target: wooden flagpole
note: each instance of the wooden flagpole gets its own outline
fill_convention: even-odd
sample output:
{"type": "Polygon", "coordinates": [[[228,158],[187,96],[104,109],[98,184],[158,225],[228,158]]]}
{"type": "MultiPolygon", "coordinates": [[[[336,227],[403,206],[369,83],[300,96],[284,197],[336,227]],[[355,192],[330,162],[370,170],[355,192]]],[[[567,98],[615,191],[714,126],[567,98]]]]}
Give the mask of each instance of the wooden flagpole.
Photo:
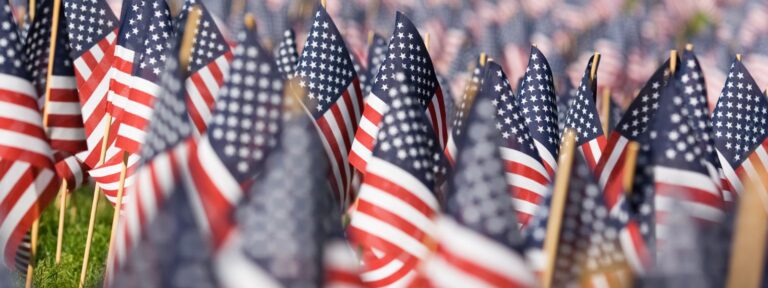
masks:
{"type": "Polygon", "coordinates": [[[670,61],[669,63],[670,67],[670,71],[673,75],[676,72],[677,60],[678,51],[677,53],[677,50],[672,49],[674,50],[670,50],[670,61]]]}
{"type": "Polygon", "coordinates": [[[30,24],[34,19],[36,10],[36,0],[29,0],[28,3],[28,12],[29,20],[30,24]]]}
{"type": "MultiPolygon", "coordinates": [[[[119,180],[117,195],[117,200],[113,214],[112,225],[111,227],[110,238],[107,251],[107,258],[108,262],[113,256],[113,244],[116,235],[119,222],[120,210],[121,212],[125,186],[125,182],[127,170],[127,163],[129,154],[124,151],[119,180]]],[[[103,277],[104,277],[105,281],[108,279],[108,271],[105,270],[103,277]]]]}
{"type": "Polygon", "coordinates": [[[324,9],[327,9],[327,0],[321,0],[321,4],[324,9]]]}
{"type": "Polygon", "coordinates": [[[636,172],[636,164],[637,158],[639,151],[639,143],[635,141],[629,141],[627,147],[627,157],[626,157],[623,169],[623,177],[622,181],[624,189],[625,194],[627,195],[631,194],[633,189],[634,179],[636,172]]]}
{"type": "Polygon", "coordinates": [[[483,53],[480,53],[479,62],[480,66],[483,67],[484,67],[487,61],[487,54],[485,52],[481,52],[483,53]]]}
{"type": "Polygon", "coordinates": [[[762,199],[768,191],[761,183],[768,183],[768,175],[760,173],[759,178],[747,182],[739,202],[735,223],[727,285],[728,288],[747,287],[760,287],[763,279],[763,273],[765,262],[765,253],[768,229],[768,215],[766,211],[768,207],[762,199]]]}
{"type": "Polygon", "coordinates": [[[595,82],[597,70],[597,64],[599,61],[601,56],[600,53],[596,52],[594,52],[594,54],[591,65],[590,74],[590,85],[593,85],[594,81],[595,82]]]}
{"type": "MultiPolygon", "coordinates": [[[[96,213],[100,195],[100,185],[95,185],[90,213],[88,230],[86,239],[85,248],[81,269],[79,287],[83,288],[87,272],[90,251],[95,223],[96,213]]],[[[108,137],[112,120],[112,116],[108,111],[104,120],[105,130],[101,145],[101,149],[98,164],[102,164],[104,160],[108,144],[108,137]]]]}
{"type": "Polygon", "coordinates": [[[611,88],[605,87],[602,92],[601,105],[601,114],[602,128],[605,135],[607,136],[610,123],[610,102],[611,88]]]}
{"type": "Polygon", "coordinates": [[[429,50],[430,43],[431,37],[430,33],[428,31],[426,34],[425,32],[424,42],[426,49],[429,50]]]}
{"type": "Polygon", "coordinates": [[[564,134],[564,139],[560,153],[557,172],[556,172],[552,199],[549,217],[546,231],[547,231],[544,243],[544,250],[547,260],[545,269],[542,275],[543,288],[548,288],[552,287],[553,278],[558,245],[567,195],[571,171],[575,150],[575,132],[571,129],[567,129],[564,134]]]}
{"type": "Polygon", "coordinates": [[[740,54],[736,54],[736,60],[740,62],[742,61],[742,55],[740,54]]]}

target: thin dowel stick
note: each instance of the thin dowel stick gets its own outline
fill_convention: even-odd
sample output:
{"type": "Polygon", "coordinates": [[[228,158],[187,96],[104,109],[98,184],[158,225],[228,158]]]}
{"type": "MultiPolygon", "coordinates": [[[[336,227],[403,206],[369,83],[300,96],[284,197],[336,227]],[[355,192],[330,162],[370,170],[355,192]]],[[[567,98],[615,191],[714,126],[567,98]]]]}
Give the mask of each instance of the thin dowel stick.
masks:
{"type": "Polygon", "coordinates": [[[575,151],[575,132],[570,129],[566,130],[563,145],[563,149],[561,149],[558,164],[558,168],[556,174],[549,218],[547,223],[546,236],[544,243],[544,249],[547,260],[545,270],[542,276],[543,287],[548,288],[552,287],[553,278],[558,245],[567,195],[570,175],[575,151]]]}
{"type": "Polygon", "coordinates": [[[485,65],[487,61],[487,56],[485,52],[483,52],[480,54],[479,63],[481,67],[485,66],[485,65]]]}
{"type": "MultiPolygon", "coordinates": [[[[113,245],[115,240],[119,222],[120,211],[121,211],[125,186],[125,181],[127,170],[128,153],[123,151],[123,159],[120,172],[118,188],[117,195],[117,200],[114,211],[113,216],[110,238],[108,249],[107,259],[108,261],[114,257],[113,245]]],[[[109,279],[108,271],[104,271],[104,278],[105,280],[109,279]]]]}
{"type": "Polygon", "coordinates": [[[590,72],[590,82],[593,83],[594,83],[597,71],[597,64],[599,61],[601,55],[597,52],[595,52],[593,57],[590,72]]]}
{"type": "Polygon", "coordinates": [[[179,54],[179,63],[182,71],[186,72],[189,63],[194,37],[196,33],[197,26],[200,15],[200,8],[195,5],[190,10],[189,15],[185,24],[185,28],[180,49],[179,54]]]}
{"type": "Polygon", "coordinates": [[[430,45],[430,41],[431,37],[429,32],[427,32],[426,34],[425,32],[424,42],[426,49],[429,50],[430,45]]]}
{"type": "Polygon", "coordinates": [[[740,54],[736,54],[736,60],[740,62],[742,61],[742,55],[740,54]]]}
{"type": "Polygon", "coordinates": [[[685,50],[691,52],[689,51],[693,51],[694,47],[694,45],[690,43],[687,43],[685,47],[685,50]]]}
{"type": "Polygon", "coordinates": [[[602,127],[604,134],[608,135],[609,124],[610,122],[610,97],[611,90],[607,87],[603,89],[602,97],[601,114],[602,127]]]}
{"type": "Polygon", "coordinates": [[[373,30],[369,30],[368,33],[367,42],[369,46],[373,44],[374,33],[373,30]]]}
{"type": "Polygon", "coordinates": [[[766,238],[768,230],[768,217],[760,195],[767,192],[761,184],[768,179],[763,173],[760,180],[756,179],[748,182],[740,199],[735,226],[735,233],[732,245],[729,274],[726,287],[730,288],[743,287],[759,287],[762,281],[765,261],[766,238]]]}
{"type": "Polygon", "coordinates": [[[321,4],[323,8],[327,9],[327,0],[321,0],[321,4]]]}
{"type": "Polygon", "coordinates": [[[49,110],[51,94],[51,83],[54,65],[55,52],[58,28],[60,9],[61,0],[54,0],[53,5],[53,12],[52,16],[50,40],[49,49],[47,71],[45,89],[45,100],[43,110],[43,122],[44,128],[48,126],[49,110]]]}
{"type": "Polygon", "coordinates": [[[628,195],[632,193],[636,169],[637,156],[639,151],[639,143],[634,141],[629,141],[627,148],[627,156],[624,163],[623,172],[623,182],[624,192],[628,195]]]}
{"type": "Polygon", "coordinates": [[[57,237],[57,242],[55,258],[55,264],[59,265],[62,251],[63,240],[64,222],[66,209],[67,189],[67,180],[62,178],[62,182],[59,191],[59,201],[60,199],[59,208],[59,219],[57,237]]]}
{"type": "MultiPolygon", "coordinates": [[[[88,230],[86,239],[85,248],[81,269],[79,287],[82,288],[84,285],[86,277],[90,251],[95,223],[96,214],[98,203],[100,196],[100,185],[95,185],[90,213],[88,230]]],[[[99,164],[103,163],[106,153],[110,128],[112,121],[112,116],[110,113],[106,113],[105,122],[105,130],[101,145],[100,157],[98,162],[99,164]]]]}
{"type": "MultiPolygon", "coordinates": [[[[27,269],[25,288],[32,288],[33,268],[32,262],[35,261],[34,256],[36,253],[36,245],[38,236],[39,224],[39,219],[36,219],[33,223],[31,230],[31,248],[30,252],[31,252],[27,269]]],[[[36,204],[34,209],[38,209],[38,214],[40,213],[39,208],[36,204]]]]}
{"type": "Polygon", "coordinates": [[[675,49],[671,50],[670,51],[670,61],[669,63],[670,67],[670,71],[673,75],[676,71],[677,63],[677,58],[678,53],[677,50],[673,50],[675,49]]]}
{"type": "Polygon", "coordinates": [[[250,31],[252,31],[255,29],[256,25],[256,21],[254,16],[250,13],[246,13],[244,17],[244,24],[246,28],[250,31]]]}
{"type": "Polygon", "coordinates": [[[29,0],[28,4],[29,8],[28,6],[29,23],[31,23],[34,19],[36,12],[36,0],[29,0]]]}

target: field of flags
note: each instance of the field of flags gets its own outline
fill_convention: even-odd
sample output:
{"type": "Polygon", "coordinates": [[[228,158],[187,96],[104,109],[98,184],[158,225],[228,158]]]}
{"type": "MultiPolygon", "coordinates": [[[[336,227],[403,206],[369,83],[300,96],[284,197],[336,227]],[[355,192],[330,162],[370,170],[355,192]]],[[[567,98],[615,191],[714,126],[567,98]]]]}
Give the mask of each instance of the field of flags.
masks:
{"type": "Polygon", "coordinates": [[[83,256],[76,271],[58,271],[85,287],[768,287],[768,97],[768,4],[757,0],[712,1],[594,0],[508,1],[465,0],[393,1],[325,0],[246,0],[32,0],[27,3],[4,2],[0,12],[0,287],[59,287],[39,278],[60,267],[61,257],[83,256]],[[40,235],[55,244],[54,266],[41,266],[40,235]],[[89,215],[76,234],[64,228],[73,207],[89,215]],[[100,228],[99,201],[109,203],[110,232],[100,228]],[[92,194],[91,203],[67,200],[75,194],[92,194]],[[55,222],[40,215],[56,215],[55,222]]]}

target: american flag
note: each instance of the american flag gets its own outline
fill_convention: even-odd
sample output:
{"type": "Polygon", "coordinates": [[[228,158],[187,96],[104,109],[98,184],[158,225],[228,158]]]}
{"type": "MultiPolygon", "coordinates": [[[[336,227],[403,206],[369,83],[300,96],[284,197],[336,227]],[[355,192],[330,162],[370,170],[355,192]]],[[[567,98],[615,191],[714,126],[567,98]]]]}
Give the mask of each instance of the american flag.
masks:
{"type": "MultiPolygon", "coordinates": [[[[185,192],[183,183],[176,179],[168,179],[170,190],[167,195],[163,196],[163,209],[154,212],[153,217],[146,219],[145,228],[146,232],[142,238],[137,239],[136,248],[131,251],[130,256],[120,268],[119,273],[110,273],[109,276],[115,278],[108,287],[192,287],[207,288],[222,287],[217,275],[215,264],[215,256],[208,239],[199,227],[193,211],[194,203],[185,192]]],[[[162,101],[163,95],[157,100],[162,101]]]]}
{"type": "MultiPolygon", "coordinates": [[[[513,199],[514,206],[517,211],[517,218],[522,227],[527,226],[534,214],[538,206],[542,203],[548,192],[548,186],[551,182],[549,174],[542,163],[532,138],[525,123],[511,86],[500,66],[494,62],[488,62],[485,68],[485,72],[481,81],[482,87],[477,98],[490,99],[495,109],[493,113],[496,120],[493,124],[501,137],[499,144],[500,154],[504,162],[505,177],[508,186],[507,191],[513,199]]],[[[467,133],[473,133],[468,128],[467,133]]]]}
{"type": "Polygon", "coordinates": [[[450,163],[454,164],[454,156],[456,155],[458,148],[454,140],[461,136],[464,129],[464,122],[469,111],[480,87],[482,78],[485,74],[483,64],[479,58],[478,59],[471,68],[472,72],[468,80],[467,79],[459,106],[454,109],[453,114],[451,118],[450,133],[446,144],[445,151],[446,156],[450,163]]]}
{"type": "Polygon", "coordinates": [[[55,167],[57,176],[67,183],[67,189],[70,191],[77,189],[88,183],[88,178],[86,173],[87,167],[82,161],[82,157],[86,156],[88,151],[82,151],[82,152],[72,155],[61,153],[55,153],[54,158],[56,161],[55,167]]]}
{"type": "Polygon", "coordinates": [[[113,67],[111,71],[110,94],[111,112],[113,123],[110,132],[110,142],[105,157],[104,163],[95,167],[89,173],[103,190],[108,200],[114,205],[120,185],[120,175],[124,159],[123,151],[128,154],[126,165],[127,173],[123,187],[130,187],[134,181],[133,172],[140,161],[138,153],[146,135],[145,129],[152,113],[152,108],[160,88],[157,84],[164,62],[172,31],[171,21],[167,5],[162,1],[157,0],[149,2],[137,0],[123,2],[121,21],[114,53],[113,67]]]}
{"type": "MultiPolygon", "coordinates": [[[[222,283],[226,287],[236,287],[247,283],[253,287],[321,287],[324,276],[321,257],[333,257],[323,253],[328,234],[327,226],[332,214],[333,201],[325,174],[328,164],[318,136],[312,129],[311,120],[304,113],[285,116],[283,133],[279,136],[279,145],[266,158],[264,172],[257,176],[254,184],[233,213],[237,226],[230,244],[221,251],[217,263],[220,267],[222,283]]],[[[339,218],[334,218],[333,223],[340,226],[339,218]]]]}
{"type": "Polygon", "coordinates": [[[397,13],[395,28],[391,37],[387,54],[387,59],[381,66],[372,84],[371,93],[367,96],[363,117],[360,121],[360,127],[355,134],[355,141],[349,154],[349,162],[358,170],[363,172],[371,154],[382,117],[390,107],[391,98],[387,97],[390,89],[404,83],[411,85],[418,98],[416,99],[427,111],[431,123],[439,141],[440,147],[444,147],[448,137],[448,130],[446,121],[444,97],[426,47],[418,31],[410,20],[403,13],[397,13]]]}
{"type": "MultiPolygon", "coordinates": [[[[635,274],[642,277],[655,265],[655,205],[654,200],[655,189],[653,159],[651,147],[651,134],[657,134],[649,130],[650,124],[645,126],[648,130],[632,140],[638,142],[638,149],[632,186],[631,191],[624,201],[617,203],[609,202],[610,198],[604,195],[606,204],[614,215],[618,209],[623,209],[629,216],[627,222],[620,232],[620,241],[626,257],[635,274]],[[610,206],[614,204],[617,208],[610,206]]],[[[615,178],[623,178],[623,175],[619,175],[615,178]]],[[[665,71],[663,66],[659,71],[665,71]]],[[[622,188],[621,193],[627,193],[622,188]]],[[[604,194],[609,193],[604,189],[604,194]]],[[[661,77],[660,82],[665,79],[661,77]]]]}
{"type": "Polygon", "coordinates": [[[69,37],[70,56],[73,60],[77,89],[79,93],[82,115],[89,154],[84,161],[91,168],[96,167],[99,161],[106,127],[108,117],[108,88],[110,81],[114,50],[119,22],[105,1],[89,0],[62,0],[64,11],[64,26],[69,37]]]}
{"type": "Polygon", "coordinates": [[[568,114],[565,123],[565,129],[572,128],[575,132],[576,144],[580,153],[585,157],[590,168],[594,170],[601,157],[606,141],[596,104],[597,75],[595,73],[594,78],[589,75],[592,69],[596,70],[600,60],[594,58],[598,56],[593,55],[589,60],[579,87],[577,89],[576,96],[571,101],[568,114]]]}
{"type": "MultiPolygon", "coordinates": [[[[738,196],[743,190],[744,184],[752,179],[761,179],[768,167],[768,153],[766,153],[768,131],[765,129],[768,119],[768,103],[763,93],[751,75],[742,62],[737,60],[733,62],[713,115],[714,143],[724,174],[735,193],[733,196],[738,196]]],[[[768,183],[762,183],[763,187],[768,187],[768,183]]]]}
{"type": "Polygon", "coordinates": [[[532,46],[528,65],[520,86],[518,88],[518,100],[522,115],[533,139],[543,164],[551,177],[557,167],[557,160],[559,145],[559,133],[556,102],[553,76],[550,66],[543,54],[538,48],[532,46]]]}
{"type": "Polygon", "coordinates": [[[374,33],[369,44],[367,58],[367,67],[366,74],[368,81],[361,83],[361,89],[366,97],[370,94],[372,87],[372,82],[375,78],[382,64],[386,61],[388,49],[388,44],[385,38],[377,33],[374,33]]]}
{"type": "MultiPolygon", "coordinates": [[[[190,54],[189,65],[189,75],[185,81],[186,100],[190,117],[196,129],[196,136],[204,133],[211,115],[218,93],[230,68],[232,57],[230,46],[219,29],[210,12],[201,4],[196,4],[201,9],[193,11],[200,13],[199,20],[195,33],[195,40],[190,54]]],[[[197,0],[188,0],[184,4],[186,8],[181,15],[190,13],[190,9],[197,0]]]]}
{"type": "Polygon", "coordinates": [[[690,216],[701,222],[718,223],[722,220],[724,205],[719,185],[720,179],[711,157],[708,157],[707,145],[703,138],[693,126],[697,125],[696,111],[688,108],[688,100],[695,99],[686,93],[687,89],[685,78],[688,74],[682,69],[675,74],[674,81],[662,89],[657,112],[653,125],[652,146],[654,174],[654,179],[656,188],[654,202],[656,210],[656,238],[662,241],[670,236],[671,231],[665,226],[666,215],[676,208],[672,205],[672,201],[682,201],[683,208],[689,210],[690,216]]]}
{"type": "MultiPolygon", "coordinates": [[[[557,243],[553,277],[553,287],[564,287],[576,284],[580,284],[595,287],[622,287],[631,283],[630,268],[619,242],[620,231],[627,216],[626,213],[615,219],[610,213],[603,199],[600,187],[596,181],[586,158],[581,153],[575,153],[568,185],[568,191],[566,196],[561,229],[557,243]]],[[[534,231],[533,234],[542,234],[544,231],[534,231]]]]}
{"type": "Polygon", "coordinates": [[[657,256],[656,265],[645,275],[638,277],[637,285],[643,287],[716,287],[724,285],[724,283],[717,285],[709,281],[711,276],[704,269],[709,263],[721,261],[721,259],[710,258],[705,255],[702,245],[706,236],[704,229],[696,223],[696,219],[686,207],[685,200],[673,198],[667,204],[672,208],[666,216],[666,226],[674,232],[674,237],[668,237],[656,252],[657,256]]]}
{"type": "Polygon", "coordinates": [[[677,58],[664,62],[649,79],[632,102],[624,115],[611,133],[604,149],[602,157],[595,169],[599,181],[605,192],[606,202],[611,211],[623,197],[624,189],[622,185],[624,163],[627,156],[627,146],[630,141],[637,141],[642,136],[646,134],[649,127],[652,123],[658,109],[661,89],[666,85],[669,74],[669,61],[677,61],[677,58]]]}
{"type": "Polygon", "coordinates": [[[127,0],[123,4],[120,29],[115,50],[113,77],[111,84],[111,103],[122,108],[121,115],[113,115],[119,124],[114,128],[117,135],[114,145],[118,148],[130,153],[138,153],[146,133],[145,129],[152,113],[153,104],[161,88],[156,84],[159,80],[165,64],[166,54],[173,33],[170,13],[166,2],[159,0],[127,0]]]}
{"type": "Polygon", "coordinates": [[[80,104],[77,92],[73,66],[69,54],[68,37],[63,24],[63,18],[60,14],[58,26],[50,83],[46,83],[49,63],[49,54],[51,42],[51,25],[53,13],[53,1],[39,1],[36,8],[36,15],[26,36],[23,48],[27,70],[31,72],[34,85],[38,95],[42,95],[38,104],[44,104],[46,89],[46,85],[50,85],[50,96],[48,106],[43,108],[47,116],[46,130],[51,146],[54,150],[73,154],[87,149],[80,104]]]}
{"type": "Polygon", "coordinates": [[[295,75],[296,69],[298,62],[298,52],[295,33],[292,29],[284,30],[283,36],[281,39],[275,52],[275,58],[278,64],[278,69],[283,74],[286,79],[292,79],[295,75]]]}
{"type": "MultiPolygon", "coordinates": [[[[190,122],[184,98],[183,81],[186,75],[179,67],[178,55],[171,53],[167,55],[164,71],[160,79],[161,90],[155,102],[153,114],[147,128],[147,141],[141,146],[140,157],[140,162],[134,174],[135,183],[127,189],[125,202],[132,204],[124,206],[123,219],[119,223],[115,244],[111,249],[115,249],[116,253],[110,253],[115,257],[107,261],[107,274],[110,278],[127,260],[130,250],[136,246],[144,236],[149,222],[157,216],[160,209],[177,186],[177,180],[181,178],[181,167],[186,165],[188,139],[193,133],[194,126],[190,122]]],[[[177,51],[181,44],[177,42],[171,51],[177,51]]],[[[180,30],[179,35],[184,33],[180,30]]]]}
{"type": "Polygon", "coordinates": [[[239,44],[234,50],[234,57],[229,75],[217,98],[213,117],[205,134],[197,141],[190,142],[188,165],[184,174],[191,200],[201,205],[194,210],[203,231],[211,236],[214,247],[218,249],[226,242],[235,225],[231,215],[254,181],[254,177],[264,171],[264,161],[271,150],[276,146],[280,125],[283,96],[284,80],[271,53],[260,46],[255,31],[242,31],[239,36],[239,44]]]}
{"type": "MultiPolygon", "coordinates": [[[[466,127],[469,133],[465,133],[456,140],[462,147],[457,154],[456,165],[450,181],[445,202],[444,215],[438,216],[436,233],[437,251],[421,265],[420,272],[429,284],[421,283],[415,286],[448,287],[536,287],[537,278],[530,270],[522,257],[516,249],[520,241],[520,234],[516,217],[515,203],[510,198],[507,186],[508,173],[505,168],[507,165],[499,150],[493,149],[498,143],[500,134],[493,127],[498,122],[495,116],[497,109],[493,103],[497,101],[491,97],[479,96],[468,112],[466,127]]],[[[497,72],[501,72],[500,65],[491,62],[487,64],[488,73],[498,79],[497,72]]],[[[484,88],[494,84],[499,84],[497,79],[485,79],[484,88]]]]}
{"type": "Polygon", "coordinates": [[[315,121],[322,136],[322,141],[331,165],[328,176],[337,201],[342,202],[342,207],[346,207],[352,199],[350,184],[353,175],[353,171],[349,164],[347,157],[362,110],[362,94],[357,76],[349,53],[340,33],[324,8],[318,7],[311,30],[300,59],[297,73],[299,77],[298,84],[305,92],[304,100],[306,108],[315,121]]]}
{"type": "Polygon", "coordinates": [[[438,199],[434,193],[447,169],[448,164],[443,155],[442,150],[432,129],[417,92],[409,90],[407,83],[387,90],[391,108],[382,118],[382,126],[378,133],[372,156],[368,162],[357,202],[357,206],[348,229],[352,241],[362,247],[365,271],[360,275],[368,287],[395,286],[402,285],[412,280],[416,273],[416,265],[430,253],[430,247],[427,243],[432,240],[435,227],[433,220],[439,210],[438,199]]]}
{"type": "Polygon", "coordinates": [[[0,257],[7,268],[14,267],[16,253],[23,238],[33,223],[56,194],[59,183],[55,174],[52,150],[47,140],[38,103],[38,99],[31,77],[22,61],[22,44],[10,5],[7,1],[0,10],[0,43],[6,44],[0,55],[0,110],[0,167],[0,220],[0,257]]]}

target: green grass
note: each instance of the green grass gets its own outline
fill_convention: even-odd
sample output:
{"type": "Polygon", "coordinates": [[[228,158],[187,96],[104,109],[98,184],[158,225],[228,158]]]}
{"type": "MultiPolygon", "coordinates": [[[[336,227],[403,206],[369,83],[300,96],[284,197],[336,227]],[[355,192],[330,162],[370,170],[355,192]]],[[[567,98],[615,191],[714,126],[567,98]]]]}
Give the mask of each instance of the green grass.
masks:
{"type": "MultiPolygon", "coordinates": [[[[37,252],[33,275],[33,287],[78,287],[92,201],[93,187],[88,186],[72,193],[66,211],[64,233],[61,262],[57,265],[55,261],[56,246],[59,212],[58,205],[58,195],[55,201],[42,214],[40,221],[37,252]]],[[[97,287],[102,280],[113,213],[113,209],[102,195],[100,195],[95,226],[85,287],[97,287]]]]}

